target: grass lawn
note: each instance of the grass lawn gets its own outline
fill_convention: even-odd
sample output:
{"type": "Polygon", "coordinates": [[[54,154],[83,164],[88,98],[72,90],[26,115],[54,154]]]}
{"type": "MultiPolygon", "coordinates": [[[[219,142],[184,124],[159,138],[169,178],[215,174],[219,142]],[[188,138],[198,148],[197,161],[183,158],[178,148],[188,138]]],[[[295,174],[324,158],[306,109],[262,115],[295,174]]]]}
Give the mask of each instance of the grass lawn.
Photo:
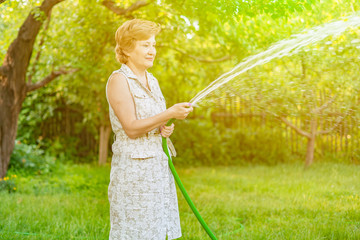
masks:
{"type": "MultiPolygon", "coordinates": [[[[360,239],[360,166],[325,163],[314,165],[305,172],[301,164],[286,164],[275,166],[217,167],[178,168],[178,172],[189,194],[205,220],[219,240],[228,239],[343,239],[360,239]]],[[[0,192],[0,239],[108,239],[109,227],[109,206],[107,196],[110,166],[100,167],[88,165],[67,166],[64,170],[49,176],[34,176],[30,177],[16,176],[17,189],[15,193],[0,192]]],[[[198,239],[209,239],[178,190],[179,203],[183,240],[198,239]]]]}

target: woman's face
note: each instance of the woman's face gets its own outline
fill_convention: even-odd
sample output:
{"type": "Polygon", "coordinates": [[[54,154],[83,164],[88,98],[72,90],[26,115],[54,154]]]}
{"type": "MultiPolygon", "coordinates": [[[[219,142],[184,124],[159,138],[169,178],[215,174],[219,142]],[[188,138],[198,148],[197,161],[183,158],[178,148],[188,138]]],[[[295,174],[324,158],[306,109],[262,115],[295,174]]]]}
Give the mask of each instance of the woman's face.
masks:
{"type": "Polygon", "coordinates": [[[143,69],[147,69],[153,66],[153,62],[155,58],[156,54],[155,43],[156,45],[155,37],[154,35],[149,38],[149,39],[141,41],[136,41],[135,47],[132,51],[128,53],[128,61],[135,65],[138,68],[143,69]]]}

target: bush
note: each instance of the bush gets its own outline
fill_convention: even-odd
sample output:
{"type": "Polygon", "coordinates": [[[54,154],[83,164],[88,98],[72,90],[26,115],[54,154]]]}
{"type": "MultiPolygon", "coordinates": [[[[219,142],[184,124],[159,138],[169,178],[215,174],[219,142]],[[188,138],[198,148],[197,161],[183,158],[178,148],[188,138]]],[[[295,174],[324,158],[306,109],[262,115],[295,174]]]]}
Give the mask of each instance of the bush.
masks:
{"type": "Polygon", "coordinates": [[[255,127],[241,128],[227,128],[220,124],[213,125],[212,121],[206,120],[188,120],[175,122],[176,126],[176,131],[172,138],[179,156],[173,161],[180,165],[190,165],[194,166],[205,165],[235,165],[253,163],[258,163],[273,164],[293,161],[290,148],[284,145],[284,140],[280,131],[270,131],[264,127],[259,126],[255,127]]]}
{"type": "Polygon", "coordinates": [[[8,193],[16,192],[17,188],[16,184],[16,180],[15,182],[17,176],[16,175],[12,175],[9,177],[0,178],[0,191],[8,191],[8,193]]]}
{"type": "Polygon", "coordinates": [[[56,158],[51,156],[43,151],[45,150],[40,149],[39,145],[29,145],[19,142],[21,141],[16,141],[14,150],[11,156],[10,160],[9,169],[12,172],[17,172],[23,175],[31,175],[38,174],[36,175],[47,174],[52,172],[60,165],[56,163],[56,158]]]}

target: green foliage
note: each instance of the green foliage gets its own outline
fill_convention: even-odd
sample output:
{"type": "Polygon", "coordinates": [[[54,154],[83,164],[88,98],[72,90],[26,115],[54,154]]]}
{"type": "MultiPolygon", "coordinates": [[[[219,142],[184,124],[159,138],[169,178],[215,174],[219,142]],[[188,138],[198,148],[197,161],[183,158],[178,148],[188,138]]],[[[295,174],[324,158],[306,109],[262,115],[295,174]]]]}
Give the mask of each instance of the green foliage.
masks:
{"type": "Polygon", "coordinates": [[[16,175],[12,175],[9,177],[0,178],[0,192],[3,191],[7,191],[9,193],[13,193],[17,191],[17,187],[16,180],[17,176],[16,175]]]}
{"type": "MultiPolygon", "coordinates": [[[[41,148],[45,150],[48,155],[53,156],[58,161],[62,163],[73,163],[78,161],[79,157],[79,153],[83,150],[76,147],[79,145],[79,139],[75,137],[67,136],[60,136],[53,139],[45,141],[41,144],[41,148]]],[[[83,157],[83,161],[85,160],[87,156],[81,156],[83,157]]]]}
{"type": "Polygon", "coordinates": [[[50,155],[55,157],[62,162],[78,162],[91,161],[97,149],[89,149],[89,147],[81,142],[80,136],[85,133],[90,133],[97,137],[97,130],[94,122],[87,118],[89,113],[79,110],[83,108],[82,104],[68,103],[69,99],[66,99],[61,92],[53,91],[49,88],[45,88],[44,91],[37,91],[29,93],[27,98],[22,107],[22,113],[19,117],[18,139],[27,144],[38,144],[41,149],[46,151],[50,155]],[[65,127],[68,130],[64,131],[65,127]]]}
{"type": "Polygon", "coordinates": [[[213,124],[208,120],[188,120],[183,122],[179,121],[175,122],[176,126],[176,130],[172,137],[173,141],[178,153],[178,157],[173,161],[182,166],[195,166],[204,165],[208,166],[215,165],[233,165],[256,164],[276,164],[284,162],[288,162],[297,161],[291,155],[291,150],[288,146],[284,145],[284,141],[281,130],[275,131],[269,131],[266,127],[258,126],[249,126],[246,128],[227,128],[222,124],[213,124]]]}
{"type": "Polygon", "coordinates": [[[17,173],[23,175],[40,175],[52,173],[55,169],[59,167],[56,161],[56,158],[44,152],[41,148],[40,150],[39,145],[30,145],[19,142],[21,141],[16,141],[14,150],[12,155],[10,159],[9,170],[12,172],[17,173]]]}
{"type": "MultiPolygon", "coordinates": [[[[133,17],[146,19],[158,22],[162,27],[161,33],[157,36],[158,50],[154,67],[149,69],[158,79],[166,99],[168,107],[177,102],[188,101],[217,77],[229,70],[246,57],[264,50],[272,44],[306,28],[310,28],[359,10],[359,1],[353,0],[343,2],[335,1],[288,0],[284,1],[224,1],[206,0],[176,1],[168,0],[154,2],[131,13],[133,17]],[[228,55],[230,60],[210,63],[205,61],[222,58],[228,55]]],[[[27,76],[32,75],[33,82],[38,82],[45,78],[52,71],[62,67],[79,69],[77,73],[61,76],[43,88],[28,94],[19,119],[18,138],[35,145],[37,138],[44,135],[38,130],[41,123],[54,116],[54,111],[63,104],[74,106],[83,116],[82,121],[78,123],[77,128],[87,128],[96,138],[101,124],[108,124],[108,107],[105,97],[105,84],[112,71],[120,67],[115,59],[114,48],[114,32],[127,18],[116,15],[102,5],[100,0],[77,0],[75,1],[64,1],[56,5],[52,11],[50,25],[46,32],[42,27],[36,41],[27,76]],[[40,61],[35,62],[36,54],[41,51],[40,61]],[[44,39],[44,44],[40,47],[40,39],[44,39]]],[[[35,11],[42,1],[7,1],[0,5],[0,62],[4,59],[7,49],[16,37],[19,28],[29,13],[35,11]]],[[[305,101],[298,92],[292,93],[285,87],[289,82],[287,77],[282,76],[282,81],[273,83],[283,92],[271,99],[278,103],[271,105],[275,110],[292,112],[285,105],[286,100],[301,104],[305,101]]],[[[63,159],[71,159],[80,147],[69,145],[77,143],[63,133],[53,145],[47,145],[51,150],[51,154],[63,159]]],[[[357,71],[353,70],[350,75],[347,72],[351,67],[337,66],[344,69],[338,72],[338,83],[356,82],[357,71]],[[348,77],[342,77],[346,72],[348,77]]],[[[251,153],[242,150],[243,156],[238,154],[229,156],[256,162],[264,162],[264,156],[251,157],[251,153]]],[[[229,133],[225,131],[215,138],[217,143],[233,141],[236,133],[229,133]]],[[[279,63],[269,64],[269,69],[261,69],[255,73],[267,80],[272,71],[279,63]]],[[[268,150],[277,149],[270,133],[266,135],[265,130],[256,137],[267,139],[268,150]]],[[[134,1],[116,1],[118,6],[126,8],[132,5],[134,1]]],[[[312,59],[313,62],[323,62],[324,66],[332,61],[329,55],[326,60],[312,59]]],[[[355,51],[344,52],[344,59],[357,55],[355,51]]],[[[204,153],[200,157],[218,156],[218,150],[213,153],[204,153]]],[[[300,62],[296,58],[290,66],[291,71],[300,62]]],[[[243,138],[248,140],[253,135],[248,131],[243,138]]],[[[230,142],[224,151],[228,153],[232,148],[230,142]]],[[[203,136],[204,141],[210,141],[213,137],[203,136]]],[[[203,130],[199,135],[205,134],[206,126],[200,126],[203,130]]],[[[287,158],[285,153],[279,153],[281,159],[287,158]]],[[[255,154],[260,154],[266,151],[259,151],[254,147],[255,154]]],[[[233,158],[229,158],[224,164],[231,164],[233,158]]],[[[92,161],[93,156],[81,161],[92,161]]],[[[274,87],[266,83],[267,90],[274,87]]],[[[352,64],[351,69],[357,69],[352,64]]]]}
{"type": "Polygon", "coordinates": [[[30,13],[33,15],[36,20],[40,22],[44,22],[46,19],[45,13],[44,12],[40,10],[40,7],[36,7],[32,9],[30,13]]]}

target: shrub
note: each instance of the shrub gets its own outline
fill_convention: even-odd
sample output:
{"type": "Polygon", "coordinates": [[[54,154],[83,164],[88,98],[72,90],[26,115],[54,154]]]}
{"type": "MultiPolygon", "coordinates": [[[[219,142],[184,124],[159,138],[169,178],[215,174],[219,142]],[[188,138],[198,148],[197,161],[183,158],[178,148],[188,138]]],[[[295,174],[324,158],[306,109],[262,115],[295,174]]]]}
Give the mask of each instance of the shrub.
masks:
{"type": "Polygon", "coordinates": [[[15,182],[17,176],[16,175],[12,175],[9,177],[0,178],[0,191],[8,191],[8,193],[11,193],[16,192],[17,188],[16,184],[16,180],[15,182]]]}
{"type": "Polygon", "coordinates": [[[188,120],[175,122],[176,126],[176,131],[172,138],[179,156],[173,161],[180,165],[190,165],[194,166],[203,165],[235,165],[253,163],[277,164],[276,163],[293,161],[290,148],[285,145],[281,132],[274,131],[270,131],[264,127],[258,126],[254,127],[250,126],[247,128],[227,128],[223,125],[219,124],[214,125],[210,120],[188,120]]]}
{"type": "Polygon", "coordinates": [[[59,164],[56,164],[56,158],[44,153],[44,150],[40,149],[39,145],[30,145],[19,142],[21,141],[16,141],[14,150],[11,156],[10,160],[9,169],[13,172],[20,172],[25,175],[42,174],[47,174],[53,171],[57,168],[59,164]]]}

